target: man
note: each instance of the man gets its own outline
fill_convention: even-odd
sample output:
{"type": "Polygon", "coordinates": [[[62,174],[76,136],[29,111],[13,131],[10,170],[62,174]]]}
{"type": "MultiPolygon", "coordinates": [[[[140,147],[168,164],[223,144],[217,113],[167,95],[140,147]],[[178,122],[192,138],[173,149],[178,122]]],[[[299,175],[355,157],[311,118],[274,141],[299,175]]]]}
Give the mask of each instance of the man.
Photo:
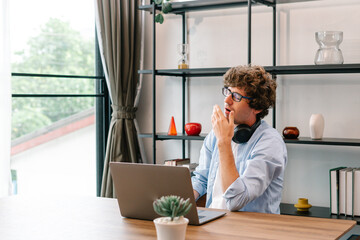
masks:
{"type": "Polygon", "coordinates": [[[218,105],[214,106],[211,119],[212,123],[212,130],[205,139],[200,154],[199,165],[196,169],[192,178],[194,193],[196,199],[207,193],[206,207],[226,209],[233,211],[246,211],[270,213],[281,213],[279,208],[283,183],[284,172],[287,160],[287,151],[284,141],[277,131],[262,120],[268,113],[268,109],[275,104],[276,94],[276,83],[266,71],[261,66],[238,66],[228,70],[224,76],[224,84],[223,93],[225,97],[224,102],[224,114],[218,105]]]}

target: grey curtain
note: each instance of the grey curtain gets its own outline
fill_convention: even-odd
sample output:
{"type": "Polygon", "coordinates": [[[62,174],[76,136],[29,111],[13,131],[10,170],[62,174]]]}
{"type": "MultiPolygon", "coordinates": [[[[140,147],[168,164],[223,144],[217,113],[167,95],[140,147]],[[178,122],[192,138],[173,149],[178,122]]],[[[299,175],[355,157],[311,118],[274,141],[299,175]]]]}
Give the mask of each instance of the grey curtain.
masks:
{"type": "Polygon", "coordinates": [[[104,167],[101,192],[101,197],[116,197],[109,168],[109,162],[131,162],[135,163],[142,162],[138,137],[136,128],[135,117],[139,92],[141,86],[138,73],[140,62],[141,24],[141,12],[138,10],[139,0],[95,0],[97,34],[99,41],[100,52],[104,69],[107,85],[109,89],[113,112],[109,132],[104,167]]]}

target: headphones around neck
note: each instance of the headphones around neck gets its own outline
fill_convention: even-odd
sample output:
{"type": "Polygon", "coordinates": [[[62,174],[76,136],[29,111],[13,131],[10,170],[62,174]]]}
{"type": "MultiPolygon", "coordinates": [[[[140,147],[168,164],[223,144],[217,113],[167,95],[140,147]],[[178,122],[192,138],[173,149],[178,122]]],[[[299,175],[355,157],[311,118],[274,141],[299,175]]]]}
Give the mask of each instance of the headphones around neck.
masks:
{"type": "Polygon", "coordinates": [[[232,139],[232,141],[233,141],[238,144],[247,142],[251,137],[261,122],[261,121],[259,118],[251,127],[245,124],[240,124],[234,128],[234,135],[232,139]]]}

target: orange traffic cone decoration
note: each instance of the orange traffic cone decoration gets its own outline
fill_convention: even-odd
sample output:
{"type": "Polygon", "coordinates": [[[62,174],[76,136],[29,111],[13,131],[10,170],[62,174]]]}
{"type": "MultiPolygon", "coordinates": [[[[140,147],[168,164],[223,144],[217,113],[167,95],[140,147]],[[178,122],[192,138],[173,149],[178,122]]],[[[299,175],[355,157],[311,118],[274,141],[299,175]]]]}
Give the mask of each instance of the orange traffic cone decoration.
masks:
{"type": "Polygon", "coordinates": [[[175,124],[174,117],[172,116],[168,132],[168,135],[177,135],[177,132],[175,124]]]}

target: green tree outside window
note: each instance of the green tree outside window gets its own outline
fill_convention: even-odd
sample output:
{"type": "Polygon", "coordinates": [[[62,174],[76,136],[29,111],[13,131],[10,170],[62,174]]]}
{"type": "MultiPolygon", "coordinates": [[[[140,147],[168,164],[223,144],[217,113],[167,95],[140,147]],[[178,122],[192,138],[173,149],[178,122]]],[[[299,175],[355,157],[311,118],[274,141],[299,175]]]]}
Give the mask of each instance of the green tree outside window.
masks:
{"type": "MultiPolygon", "coordinates": [[[[80,33],[72,28],[69,23],[52,17],[41,29],[39,34],[29,39],[26,49],[16,53],[18,61],[12,64],[12,72],[25,73],[54,74],[92,76],[94,75],[94,51],[94,39],[88,40],[83,38],[80,33]]],[[[14,139],[49,125],[59,120],[88,109],[94,107],[94,98],[13,98],[12,109],[12,139],[14,139]]],[[[12,93],[20,94],[33,93],[89,94],[94,93],[94,79],[84,79],[20,77],[13,77],[12,82],[12,93]]]]}

